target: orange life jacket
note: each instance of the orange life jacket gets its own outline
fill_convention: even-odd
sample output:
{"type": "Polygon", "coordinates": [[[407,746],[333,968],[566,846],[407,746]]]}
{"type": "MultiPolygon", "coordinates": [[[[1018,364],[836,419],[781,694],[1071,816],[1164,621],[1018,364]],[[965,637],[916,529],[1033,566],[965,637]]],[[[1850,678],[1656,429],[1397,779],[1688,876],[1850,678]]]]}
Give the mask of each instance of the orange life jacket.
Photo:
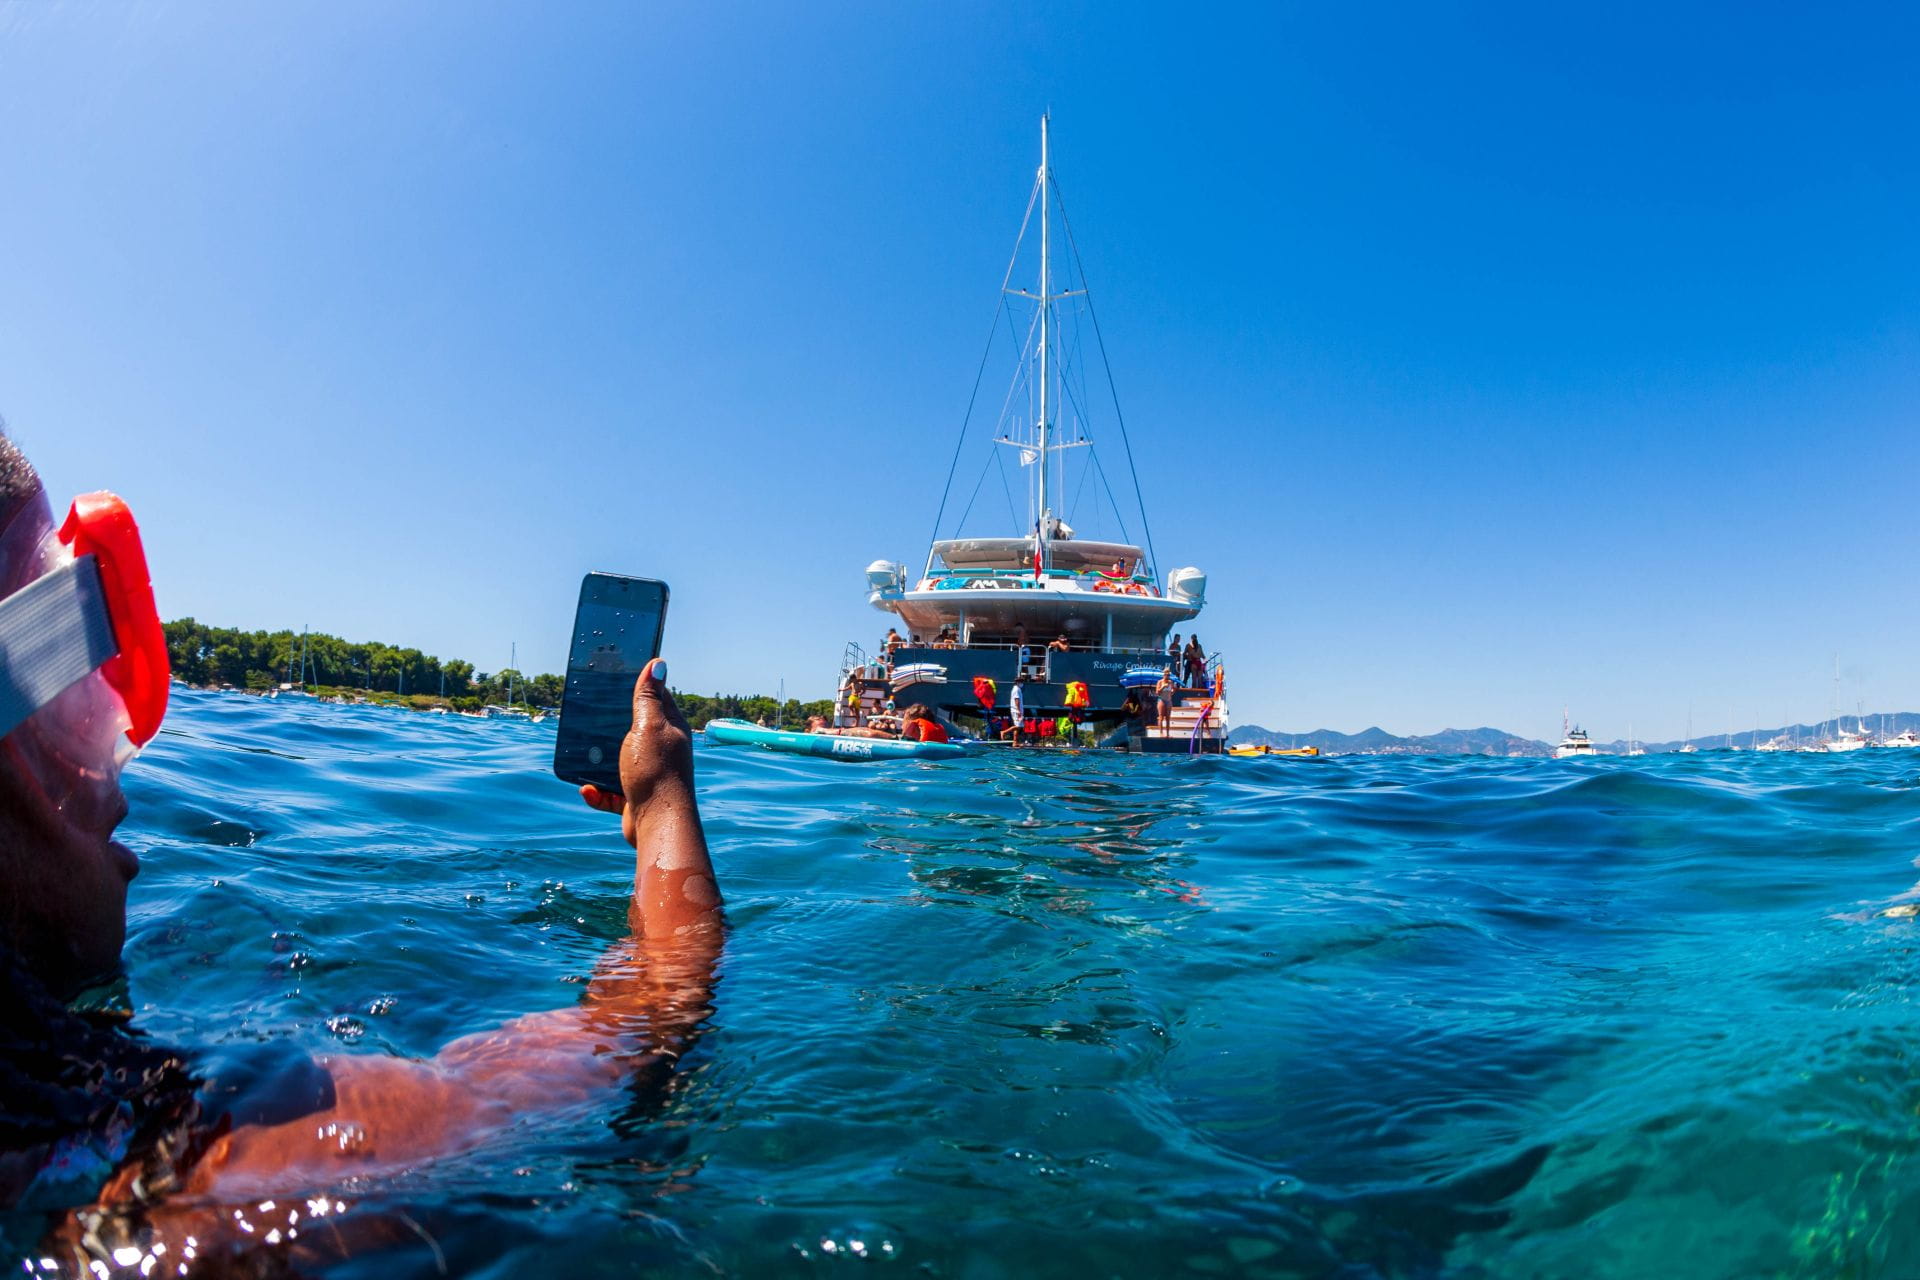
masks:
{"type": "Polygon", "coordinates": [[[1074,708],[1083,708],[1090,706],[1090,692],[1086,683],[1079,681],[1070,681],[1066,684],[1065,693],[1065,705],[1074,708]]]}
{"type": "Polygon", "coordinates": [[[944,727],[934,720],[917,717],[906,722],[903,732],[904,739],[933,743],[947,743],[950,737],[944,727]]]}

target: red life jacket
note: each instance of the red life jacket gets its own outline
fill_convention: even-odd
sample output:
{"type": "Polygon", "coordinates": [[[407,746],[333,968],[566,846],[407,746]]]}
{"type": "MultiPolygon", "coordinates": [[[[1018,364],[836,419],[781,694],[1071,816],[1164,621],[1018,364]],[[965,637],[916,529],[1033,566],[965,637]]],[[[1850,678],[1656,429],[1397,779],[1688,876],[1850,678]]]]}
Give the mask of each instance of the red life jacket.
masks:
{"type": "Polygon", "coordinates": [[[983,676],[975,676],[972,682],[974,696],[983,708],[990,710],[994,707],[997,691],[996,683],[990,678],[983,676]]]}

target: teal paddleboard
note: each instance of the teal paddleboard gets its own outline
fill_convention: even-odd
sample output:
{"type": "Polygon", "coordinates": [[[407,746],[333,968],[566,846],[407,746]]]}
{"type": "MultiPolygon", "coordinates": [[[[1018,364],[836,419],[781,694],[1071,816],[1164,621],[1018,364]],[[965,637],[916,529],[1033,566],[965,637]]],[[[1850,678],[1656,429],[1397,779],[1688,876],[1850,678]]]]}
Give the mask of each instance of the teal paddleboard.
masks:
{"type": "Polygon", "coordinates": [[[889,739],[852,737],[768,729],[738,719],[716,719],[707,724],[704,731],[711,742],[760,746],[772,750],[846,760],[927,759],[952,759],[967,755],[965,747],[950,743],[930,743],[889,739]]]}

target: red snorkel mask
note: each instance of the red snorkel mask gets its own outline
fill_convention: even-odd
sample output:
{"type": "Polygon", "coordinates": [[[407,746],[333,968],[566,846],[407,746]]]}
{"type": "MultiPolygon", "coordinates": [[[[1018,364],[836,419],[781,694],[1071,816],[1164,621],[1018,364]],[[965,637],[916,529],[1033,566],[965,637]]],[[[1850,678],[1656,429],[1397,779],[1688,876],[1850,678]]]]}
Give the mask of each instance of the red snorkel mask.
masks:
{"type": "Polygon", "coordinates": [[[118,821],[122,804],[118,786],[119,769],[158,732],[168,699],[169,662],[137,526],[123,500],[103,491],[77,498],[57,532],[43,493],[30,500],[0,532],[0,754],[34,781],[54,810],[77,825],[103,830],[118,821]]]}

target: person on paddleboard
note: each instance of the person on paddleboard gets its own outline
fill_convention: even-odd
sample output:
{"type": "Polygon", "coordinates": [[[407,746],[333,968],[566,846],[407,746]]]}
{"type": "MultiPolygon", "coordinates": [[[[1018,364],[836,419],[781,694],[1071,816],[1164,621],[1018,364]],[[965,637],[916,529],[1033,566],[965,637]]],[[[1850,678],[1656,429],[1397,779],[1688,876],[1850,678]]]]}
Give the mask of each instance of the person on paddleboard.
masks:
{"type": "Polygon", "coordinates": [[[362,1187],[479,1146],[599,1095],[617,1101],[639,1076],[668,1074],[706,1020],[723,933],[722,900],[695,794],[691,731],[667,689],[665,663],[650,661],[634,687],[631,726],[619,750],[619,791],[581,787],[582,802],[618,819],[636,858],[626,937],[603,953],[577,1004],[522,1017],[453,1041],[425,1060],[352,1053],[314,1058],[288,1043],[208,1030],[221,1049],[194,1055],[154,1043],[116,1020],[75,1010],[75,995],[118,974],[137,856],[113,837],[128,808],[118,781],[123,764],[158,730],[168,694],[167,658],[137,530],[123,502],[109,494],[86,495],[58,526],[34,468],[12,442],[0,434],[0,805],[0,1235],[24,1220],[46,1235],[18,1243],[31,1251],[30,1275],[295,1273],[406,1236],[383,1214],[337,1215],[313,1230],[340,1186],[362,1187]]]}

